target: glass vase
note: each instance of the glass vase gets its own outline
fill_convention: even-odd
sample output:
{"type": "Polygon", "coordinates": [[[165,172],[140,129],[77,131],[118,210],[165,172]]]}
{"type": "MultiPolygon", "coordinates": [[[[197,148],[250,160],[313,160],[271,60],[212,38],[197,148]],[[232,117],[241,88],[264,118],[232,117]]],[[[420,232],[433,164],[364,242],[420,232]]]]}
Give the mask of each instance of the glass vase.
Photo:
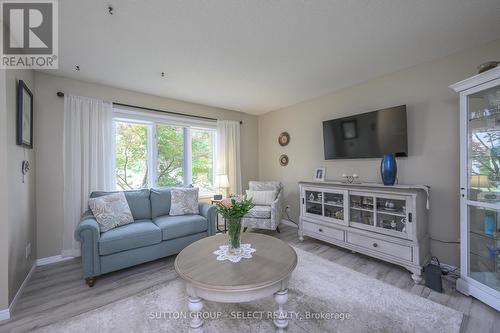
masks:
{"type": "Polygon", "coordinates": [[[241,218],[235,219],[228,219],[228,227],[227,231],[228,241],[228,250],[229,254],[236,255],[240,254],[242,252],[241,245],[241,231],[242,233],[241,218]]]}

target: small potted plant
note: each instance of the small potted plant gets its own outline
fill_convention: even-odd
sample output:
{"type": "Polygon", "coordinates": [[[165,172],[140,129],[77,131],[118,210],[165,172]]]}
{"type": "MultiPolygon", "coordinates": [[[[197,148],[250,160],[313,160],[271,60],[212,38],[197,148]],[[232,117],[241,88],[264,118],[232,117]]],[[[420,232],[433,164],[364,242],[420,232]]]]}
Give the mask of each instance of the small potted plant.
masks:
{"type": "Polygon", "coordinates": [[[228,228],[227,232],[228,238],[228,243],[229,247],[228,252],[233,255],[239,255],[242,251],[240,245],[241,233],[242,229],[241,224],[241,220],[250,210],[254,206],[251,198],[246,197],[248,196],[238,196],[227,198],[217,203],[216,206],[218,213],[222,215],[228,222],[228,228]]]}

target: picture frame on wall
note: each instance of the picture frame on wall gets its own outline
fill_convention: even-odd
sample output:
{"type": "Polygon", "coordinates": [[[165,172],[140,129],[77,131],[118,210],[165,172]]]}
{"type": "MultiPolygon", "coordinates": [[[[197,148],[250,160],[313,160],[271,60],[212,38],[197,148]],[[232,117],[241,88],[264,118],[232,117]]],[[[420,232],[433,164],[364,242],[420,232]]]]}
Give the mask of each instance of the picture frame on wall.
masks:
{"type": "Polygon", "coordinates": [[[320,168],[316,168],[314,174],[314,181],[324,181],[325,179],[326,168],[324,167],[318,167],[320,168]]]}
{"type": "Polygon", "coordinates": [[[17,144],[25,147],[31,149],[33,148],[33,95],[32,93],[23,80],[19,80],[18,84],[17,95],[17,144]]]}

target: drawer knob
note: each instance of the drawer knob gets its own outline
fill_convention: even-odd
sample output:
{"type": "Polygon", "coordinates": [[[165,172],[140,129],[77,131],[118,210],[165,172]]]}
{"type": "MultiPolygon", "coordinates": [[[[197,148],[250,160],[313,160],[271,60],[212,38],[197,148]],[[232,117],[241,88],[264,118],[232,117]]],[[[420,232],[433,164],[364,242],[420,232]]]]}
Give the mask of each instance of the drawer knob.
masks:
{"type": "Polygon", "coordinates": [[[319,232],[323,232],[323,229],[321,228],[318,229],[319,232]]]}
{"type": "Polygon", "coordinates": [[[378,247],[378,244],[377,243],[373,243],[373,247],[378,247]]]}

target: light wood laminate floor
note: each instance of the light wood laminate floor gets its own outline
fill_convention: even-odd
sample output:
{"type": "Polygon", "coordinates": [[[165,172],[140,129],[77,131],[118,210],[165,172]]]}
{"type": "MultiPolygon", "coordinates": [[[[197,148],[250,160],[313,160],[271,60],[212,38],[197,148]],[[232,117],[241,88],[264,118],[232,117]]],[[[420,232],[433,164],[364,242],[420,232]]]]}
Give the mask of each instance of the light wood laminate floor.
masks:
{"type": "MultiPolygon", "coordinates": [[[[98,278],[96,285],[92,289],[86,286],[83,279],[80,259],[74,259],[50,265],[37,267],[18,302],[9,321],[0,322],[0,332],[24,332],[89,311],[132,295],[161,283],[169,282],[177,277],[173,267],[175,256],[173,256],[108,274],[98,278]]],[[[478,333],[500,333],[500,313],[475,299],[462,295],[456,291],[452,282],[445,280],[443,294],[435,292],[421,285],[414,285],[409,272],[400,267],[337,247],[323,242],[306,237],[303,243],[299,242],[296,228],[281,224],[281,234],[274,232],[263,232],[282,239],[295,246],[331,261],[426,298],[463,312],[466,316],[463,325],[463,332],[478,333]]]]}

